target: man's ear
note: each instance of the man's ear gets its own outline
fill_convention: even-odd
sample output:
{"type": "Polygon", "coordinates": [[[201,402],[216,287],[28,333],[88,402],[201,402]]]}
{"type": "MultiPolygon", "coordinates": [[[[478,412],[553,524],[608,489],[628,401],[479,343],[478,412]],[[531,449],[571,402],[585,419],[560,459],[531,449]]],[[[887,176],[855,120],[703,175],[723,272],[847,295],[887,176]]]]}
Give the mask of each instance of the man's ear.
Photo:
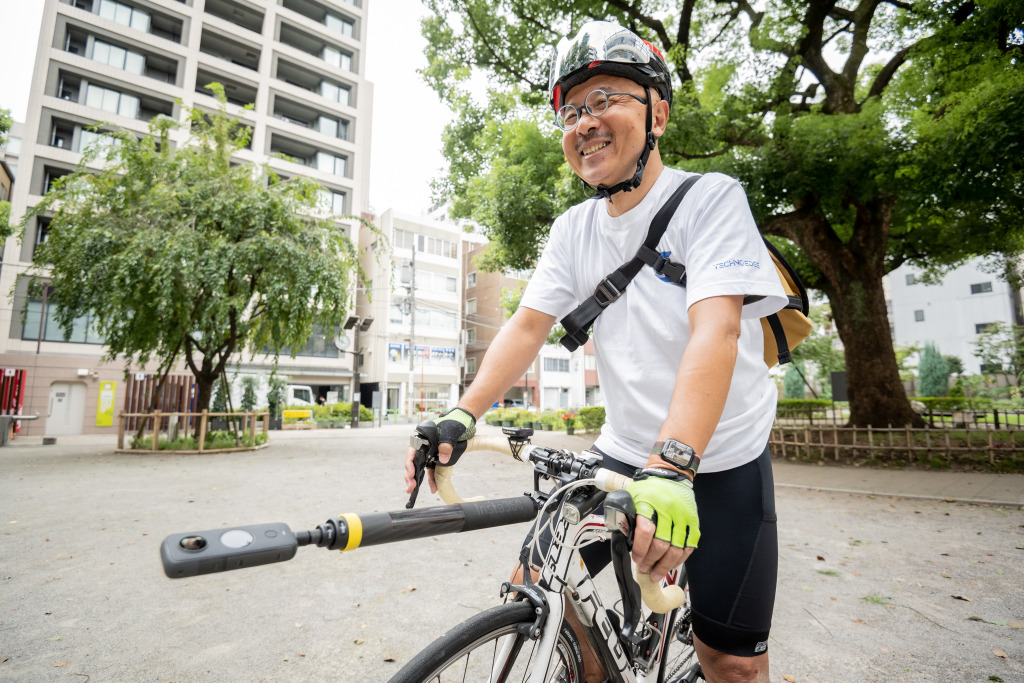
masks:
{"type": "Polygon", "coordinates": [[[652,132],[655,136],[660,138],[666,131],[670,108],[668,102],[659,97],[653,106],[652,114],[652,132]]]}

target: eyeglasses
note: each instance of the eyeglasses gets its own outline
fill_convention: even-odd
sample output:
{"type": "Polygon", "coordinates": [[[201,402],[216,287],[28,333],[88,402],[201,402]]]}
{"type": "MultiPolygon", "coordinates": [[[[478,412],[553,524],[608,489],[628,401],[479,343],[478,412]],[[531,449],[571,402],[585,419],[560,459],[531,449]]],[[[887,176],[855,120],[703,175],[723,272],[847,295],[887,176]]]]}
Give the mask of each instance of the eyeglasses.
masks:
{"type": "Polygon", "coordinates": [[[601,117],[612,103],[612,97],[625,96],[631,97],[643,104],[648,104],[646,99],[630,93],[622,92],[608,92],[596,88],[587,95],[581,108],[567,104],[560,108],[553,123],[564,132],[568,132],[574,129],[579,122],[584,111],[595,117],[601,117]]]}

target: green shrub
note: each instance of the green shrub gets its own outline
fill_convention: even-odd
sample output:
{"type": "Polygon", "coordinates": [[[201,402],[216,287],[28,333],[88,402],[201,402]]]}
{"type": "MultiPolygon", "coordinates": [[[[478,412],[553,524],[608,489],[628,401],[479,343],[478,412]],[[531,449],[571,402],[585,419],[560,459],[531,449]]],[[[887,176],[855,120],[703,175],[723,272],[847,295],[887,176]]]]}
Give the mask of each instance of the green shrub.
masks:
{"type": "Polygon", "coordinates": [[[587,407],[581,408],[578,413],[579,421],[587,432],[592,432],[599,431],[604,424],[606,415],[604,407],[596,406],[587,407]]]}
{"type": "Polygon", "coordinates": [[[986,398],[971,398],[950,396],[952,397],[916,397],[912,399],[920,402],[933,411],[972,410],[980,411],[989,410],[993,407],[993,400],[986,398]]]}

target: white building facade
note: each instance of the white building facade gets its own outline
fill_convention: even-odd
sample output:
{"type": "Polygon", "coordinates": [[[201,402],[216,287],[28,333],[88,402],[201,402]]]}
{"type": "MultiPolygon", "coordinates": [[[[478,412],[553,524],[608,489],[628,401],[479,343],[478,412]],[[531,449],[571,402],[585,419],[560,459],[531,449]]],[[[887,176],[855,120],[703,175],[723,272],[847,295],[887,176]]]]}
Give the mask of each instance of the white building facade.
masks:
{"type": "Polygon", "coordinates": [[[465,359],[465,342],[462,330],[464,279],[462,260],[463,231],[458,225],[426,216],[415,216],[389,210],[378,217],[369,217],[377,228],[376,232],[365,226],[362,230],[362,265],[372,284],[358,296],[359,315],[372,317],[375,321],[364,347],[361,370],[374,379],[383,409],[391,414],[414,420],[452,408],[459,400],[461,374],[465,359]]]}
{"type": "MultiPolygon", "coordinates": [[[[252,128],[251,147],[238,153],[237,160],[269,164],[280,177],[307,176],[324,185],[323,204],[329,212],[358,214],[367,207],[372,86],[365,78],[366,9],[359,0],[280,0],[272,3],[244,0],[46,0],[26,119],[19,131],[12,218],[15,223],[46,194],[52,180],[75,169],[84,148],[98,136],[87,128],[98,122],[146,136],[151,119],[162,114],[181,121],[184,106],[213,110],[219,105],[205,85],[216,81],[225,87],[228,112],[252,128]]],[[[94,421],[103,383],[121,383],[126,369],[123,363],[102,363],[103,343],[84,319],[68,343],[42,303],[33,299],[24,278],[36,247],[46,239],[48,220],[42,216],[27,226],[23,242],[14,236],[4,246],[0,290],[17,294],[0,305],[0,368],[27,372],[25,414],[39,412],[41,420],[24,423],[30,433],[54,433],[56,419],[49,421],[57,396],[63,409],[61,433],[105,433],[112,429],[94,421]]],[[[337,331],[323,330],[293,359],[282,357],[278,372],[323,394],[331,390],[348,397],[354,355],[342,353],[332,343],[337,331]]],[[[245,358],[235,370],[244,373],[270,373],[270,362],[245,358]]],[[[345,225],[352,239],[360,238],[354,221],[345,225]]],[[[173,131],[172,142],[179,145],[187,132],[173,131]]],[[[120,411],[121,395],[117,389],[113,401],[120,411]]],[[[131,368],[143,373],[154,368],[131,368]]]]}
{"type": "Polygon", "coordinates": [[[934,344],[943,355],[955,355],[960,358],[967,374],[976,374],[982,371],[980,361],[974,354],[975,348],[972,343],[981,331],[991,323],[1022,324],[1020,291],[1014,289],[979,257],[945,275],[939,284],[926,284],[921,281],[920,270],[906,264],[889,273],[890,315],[894,343],[900,346],[934,344]]]}

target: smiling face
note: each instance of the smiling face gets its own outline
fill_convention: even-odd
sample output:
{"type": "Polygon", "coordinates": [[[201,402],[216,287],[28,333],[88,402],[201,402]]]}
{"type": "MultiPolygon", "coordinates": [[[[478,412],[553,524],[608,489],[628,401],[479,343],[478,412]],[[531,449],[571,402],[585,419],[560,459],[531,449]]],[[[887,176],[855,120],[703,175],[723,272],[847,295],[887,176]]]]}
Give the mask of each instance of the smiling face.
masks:
{"type": "MultiPolygon", "coordinates": [[[[646,106],[632,97],[613,96],[603,116],[596,117],[584,112],[575,128],[563,134],[563,151],[570,166],[576,174],[591,186],[605,185],[610,187],[633,176],[646,139],[646,106]]],[[[597,88],[608,92],[625,92],[647,99],[642,86],[628,79],[609,75],[598,75],[571,89],[563,102],[581,108],[588,94],[597,88]]],[[[661,106],[666,109],[651,89],[651,95],[655,97],[653,133],[658,136],[663,133],[667,111],[661,117],[661,106]]]]}

